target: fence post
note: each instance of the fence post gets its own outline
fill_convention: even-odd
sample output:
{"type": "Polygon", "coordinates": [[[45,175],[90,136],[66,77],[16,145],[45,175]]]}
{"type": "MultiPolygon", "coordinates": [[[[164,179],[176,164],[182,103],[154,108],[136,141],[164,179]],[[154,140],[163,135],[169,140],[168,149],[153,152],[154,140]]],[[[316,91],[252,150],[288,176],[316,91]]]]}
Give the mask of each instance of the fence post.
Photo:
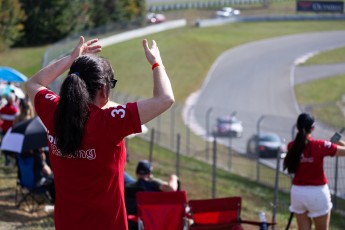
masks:
{"type": "Polygon", "coordinates": [[[256,141],[256,145],[257,159],[256,172],[257,170],[256,178],[257,176],[256,181],[259,182],[260,180],[260,159],[259,148],[258,141],[259,143],[260,128],[260,124],[261,122],[264,118],[264,116],[261,116],[257,122],[257,137],[255,141],[256,141]]]}
{"type": "Polygon", "coordinates": [[[125,142],[126,152],[126,162],[129,162],[129,138],[125,138],[125,142]]]}
{"type": "Polygon", "coordinates": [[[179,168],[180,170],[180,135],[178,132],[177,137],[177,146],[176,150],[177,148],[176,155],[176,174],[178,178],[180,175],[179,168]]]}
{"type": "Polygon", "coordinates": [[[229,149],[228,156],[228,170],[231,171],[232,163],[232,137],[230,134],[229,139],[229,147],[228,151],[229,149]]]}
{"type": "Polygon", "coordinates": [[[155,129],[152,129],[151,132],[150,148],[149,151],[149,160],[151,163],[153,159],[152,155],[153,156],[154,139],[155,133],[155,129]]]}
{"type": "MultiPolygon", "coordinates": [[[[272,222],[275,223],[276,221],[276,217],[277,203],[278,199],[279,183],[280,164],[281,157],[281,153],[278,153],[277,155],[276,172],[275,178],[274,193],[274,197],[272,215],[272,222]]],[[[272,225],[272,230],[274,230],[274,225],[272,225]]]]}
{"type": "Polygon", "coordinates": [[[208,138],[210,133],[209,132],[209,126],[210,120],[209,122],[211,111],[212,113],[213,108],[212,107],[208,109],[206,113],[206,119],[205,123],[206,127],[206,157],[205,155],[207,162],[209,159],[209,143],[208,138]]]}
{"type": "Polygon", "coordinates": [[[337,198],[338,182],[338,170],[339,162],[339,158],[340,157],[336,156],[335,163],[335,172],[334,187],[334,196],[335,198],[333,202],[333,206],[336,211],[337,208],[337,198]]]}
{"type": "Polygon", "coordinates": [[[160,145],[160,141],[161,129],[161,116],[157,116],[159,117],[156,117],[157,125],[156,129],[157,129],[156,139],[156,143],[159,145],[160,145]]]}
{"type": "Polygon", "coordinates": [[[186,154],[188,155],[190,151],[190,129],[189,125],[192,123],[190,121],[191,117],[191,113],[194,108],[194,106],[191,106],[188,111],[187,113],[187,117],[186,132],[186,154]]]}
{"type": "Polygon", "coordinates": [[[171,108],[170,115],[171,115],[170,119],[171,117],[171,125],[170,130],[171,134],[170,132],[171,142],[171,147],[173,147],[175,143],[174,144],[175,140],[174,141],[175,137],[175,111],[176,107],[174,104],[171,108]]]}
{"type": "Polygon", "coordinates": [[[212,177],[212,198],[216,198],[216,178],[217,162],[217,143],[216,138],[214,135],[213,146],[213,160],[212,177]]]}
{"type": "MultiPolygon", "coordinates": [[[[336,211],[337,209],[337,198],[338,182],[338,176],[339,172],[338,168],[339,164],[339,158],[340,157],[336,156],[335,161],[335,169],[334,190],[334,196],[333,207],[336,211]]],[[[340,133],[342,134],[345,130],[345,127],[344,127],[340,129],[339,132],[340,133]]]]}

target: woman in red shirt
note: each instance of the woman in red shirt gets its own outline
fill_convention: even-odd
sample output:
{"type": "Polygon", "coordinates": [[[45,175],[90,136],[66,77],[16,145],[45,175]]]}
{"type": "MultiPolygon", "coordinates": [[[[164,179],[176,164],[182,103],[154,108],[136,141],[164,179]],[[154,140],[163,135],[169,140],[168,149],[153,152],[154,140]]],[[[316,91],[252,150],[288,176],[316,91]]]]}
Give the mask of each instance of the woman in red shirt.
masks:
{"type": "MultiPolygon", "coordinates": [[[[124,139],[127,135],[141,132],[141,125],[151,120],[169,108],[174,101],[173,93],[170,82],[162,62],[159,50],[155,42],[149,48],[147,40],[143,40],[143,46],[146,58],[151,66],[153,74],[153,96],[145,100],[104,108],[109,99],[110,89],[115,87],[114,71],[109,61],[95,54],[101,51],[101,46],[95,44],[97,39],[85,42],[83,37],[80,37],[80,42],[70,54],[42,69],[26,83],[28,94],[34,105],[37,113],[47,129],[50,160],[54,176],[56,195],[54,214],[55,218],[55,226],[56,230],[93,229],[115,229],[124,230],[128,229],[126,212],[124,200],[124,168],[126,160],[126,153],[124,139]],[[63,81],[59,96],[46,87],[69,68],[68,76],[63,81]]],[[[140,75],[140,80],[146,81],[140,75]]]]}
{"type": "Polygon", "coordinates": [[[284,161],[284,170],[287,169],[289,174],[294,174],[290,195],[291,197],[291,202],[290,211],[295,213],[299,230],[310,230],[312,225],[312,219],[314,222],[316,230],[327,230],[329,225],[330,217],[330,213],[332,206],[331,198],[327,179],[323,167],[323,161],[326,156],[345,156],[345,142],[341,141],[341,140],[336,143],[324,140],[316,140],[312,138],[311,134],[314,129],[314,125],[315,119],[309,114],[303,113],[298,116],[297,125],[298,132],[296,135],[295,140],[288,144],[288,152],[284,161]]]}

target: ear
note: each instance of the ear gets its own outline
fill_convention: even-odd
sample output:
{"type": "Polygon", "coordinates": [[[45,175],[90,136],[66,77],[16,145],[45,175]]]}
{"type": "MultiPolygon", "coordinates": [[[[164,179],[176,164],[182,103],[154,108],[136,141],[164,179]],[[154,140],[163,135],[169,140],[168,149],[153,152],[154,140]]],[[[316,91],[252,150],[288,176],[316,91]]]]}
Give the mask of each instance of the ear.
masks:
{"type": "Polygon", "coordinates": [[[101,96],[104,98],[108,98],[109,94],[108,96],[109,92],[109,91],[106,85],[103,85],[101,88],[101,96]]]}

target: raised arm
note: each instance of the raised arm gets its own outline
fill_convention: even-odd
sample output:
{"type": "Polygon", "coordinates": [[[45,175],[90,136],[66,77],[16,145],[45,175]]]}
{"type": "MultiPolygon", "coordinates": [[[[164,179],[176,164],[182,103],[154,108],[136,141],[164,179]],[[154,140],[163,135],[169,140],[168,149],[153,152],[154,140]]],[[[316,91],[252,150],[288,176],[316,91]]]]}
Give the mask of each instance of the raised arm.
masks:
{"type": "Polygon", "coordinates": [[[143,40],[143,45],[146,57],[153,70],[153,97],[142,101],[138,101],[138,107],[141,124],[144,124],[156,117],[169,108],[174,102],[174,97],[173,92],[169,78],[163,65],[159,50],[155,41],[153,39],[151,48],[150,49],[147,39],[143,40]]]}
{"type": "Polygon", "coordinates": [[[340,140],[336,143],[337,145],[336,157],[337,156],[345,156],[345,142],[341,140],[340,140]]]}
{"type": "Polygon", "coordinates": [[[99,40],[97,39],[93,39],[86,42],[82,35],[79,42],[75,48],[72,53],[60,59],[45,67],[39,71],[27,81],[26,86],[27,92],[29,97],[32,102],[34,102],[35,95],[41,90],[45,88],[57,78],[67,70],[68,70],[71,65],[75,59],[81,55],[89,53],[96,53],[100,52],[102,47],[94,44],[99,40]]]}

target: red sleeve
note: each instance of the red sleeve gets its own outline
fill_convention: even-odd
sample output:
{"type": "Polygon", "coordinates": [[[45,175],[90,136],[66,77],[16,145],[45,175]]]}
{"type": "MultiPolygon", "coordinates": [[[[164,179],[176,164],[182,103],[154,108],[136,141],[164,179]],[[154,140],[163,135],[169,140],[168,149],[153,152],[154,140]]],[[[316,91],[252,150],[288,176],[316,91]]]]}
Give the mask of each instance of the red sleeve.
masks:
{"type": "Polygon", "coordinates": [[[49,129],[49,125],[52,125],[55,112],[60,98],[53,92],[47,89],[45,89],[38,92],[35,97],[34,104],[35,109],[37,114],[41,119],[44,125],[49,129]]]}
{"type": "Polygon", "coordinates": [[[117,136],[117,137],[122,138],[121,139],[131,134],[136,133],[140,133],[141,131],[141,123],[138,111],[137,103],[136,102],[134,103],[128,103],[125,105],[120,105],[113,107],[105,109],[108,123],[109,124],[110,134],[115,128],[117,136]]]}
{"type": "Polygon", "coordinates": [[[317,150],[318,154],[319,154],[323,156],[335,156],[337,149],[337,145],[326,140],[317,140],[318,152],[317,150]]]}

